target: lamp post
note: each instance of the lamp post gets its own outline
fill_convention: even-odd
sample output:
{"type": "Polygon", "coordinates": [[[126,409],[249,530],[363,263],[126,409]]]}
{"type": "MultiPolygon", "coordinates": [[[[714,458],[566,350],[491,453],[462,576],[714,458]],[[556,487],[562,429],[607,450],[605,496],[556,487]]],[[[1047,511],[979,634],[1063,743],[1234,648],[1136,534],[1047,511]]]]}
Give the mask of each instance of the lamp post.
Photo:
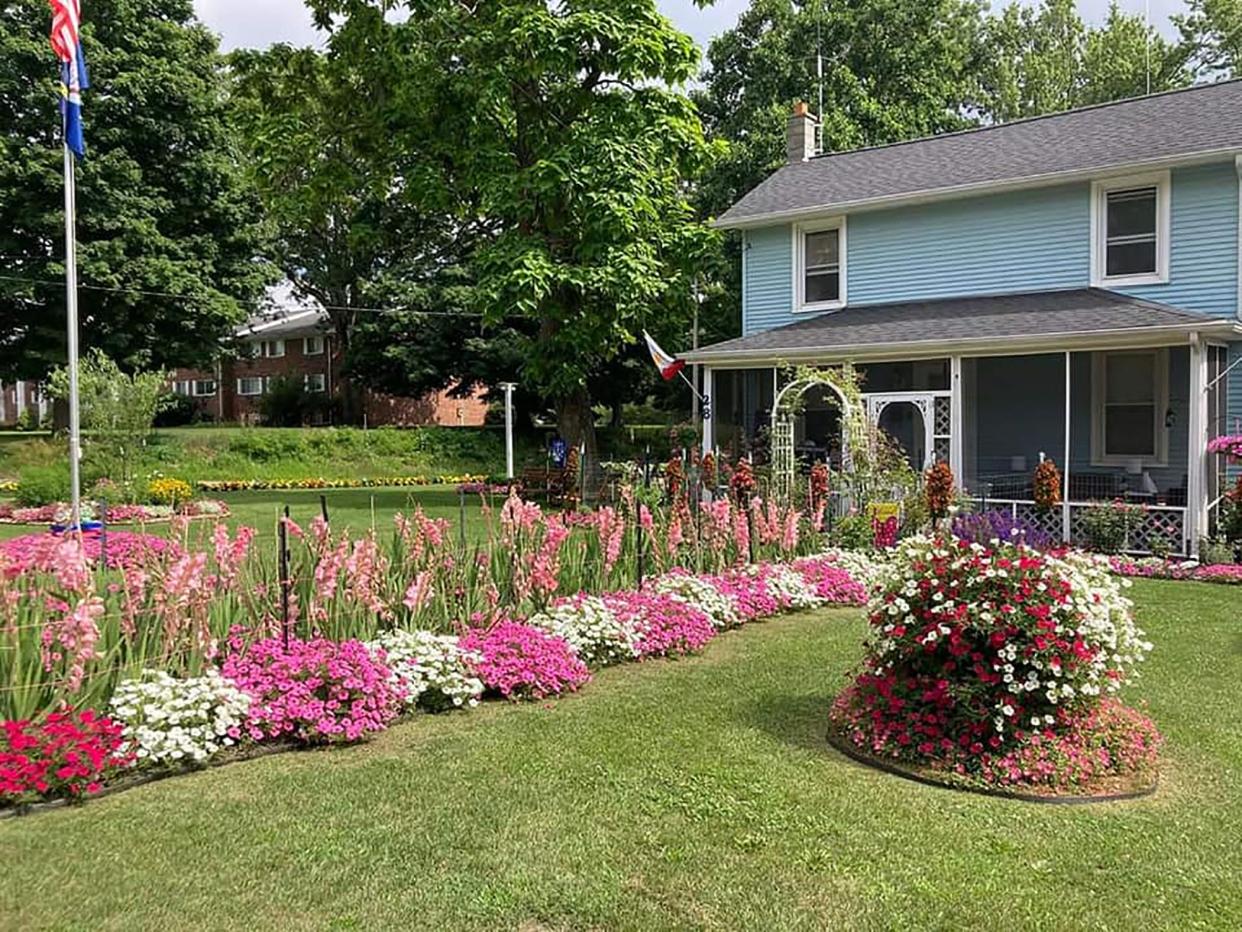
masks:
{"type": "Polygon", "coordinates": [[[505,439],[506,461],[506,477],[511,480],[514,478],[514,451],[513,428],[513,392],[518,384],[511,382],[499,383],[505,394],[505,439]]]}

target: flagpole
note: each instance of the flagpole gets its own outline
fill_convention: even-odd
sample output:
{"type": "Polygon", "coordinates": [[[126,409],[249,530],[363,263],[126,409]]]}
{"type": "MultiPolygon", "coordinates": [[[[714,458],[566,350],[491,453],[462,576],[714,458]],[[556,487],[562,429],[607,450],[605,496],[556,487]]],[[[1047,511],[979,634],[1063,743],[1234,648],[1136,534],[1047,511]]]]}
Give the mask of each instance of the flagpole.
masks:
{"type": "Polygon", "coordinates": [[[64,161],[65,264],[67,328],[67,362],[69,386],[69,443],[71,498],[71,527],[77,534],[81,532],[80,471],[81,452],[78,371],[79,362],[76,252],[76,217],[74,156],[68,144],[67,139],[63,147],[64,161]]]}

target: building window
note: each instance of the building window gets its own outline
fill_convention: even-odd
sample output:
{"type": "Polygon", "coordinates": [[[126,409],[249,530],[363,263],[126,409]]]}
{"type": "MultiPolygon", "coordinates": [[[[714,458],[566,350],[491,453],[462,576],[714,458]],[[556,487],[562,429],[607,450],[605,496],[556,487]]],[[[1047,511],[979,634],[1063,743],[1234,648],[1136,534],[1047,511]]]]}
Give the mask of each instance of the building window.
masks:
{"type": "Polygon", "coordinates": [[[808,225],[795,225],[794,232],[796,310],[825,310],[842,307],[846,302],[846,230],[844,218],[835,221],[808,225]]]}
{"type": "Polygon", "coordinates": [[[1168,278],[1170,225],[1169,173],[1162,173],[1098,182],[1093,185],[1092,217],[1093,239],[1092,279],[1095,284],[1109,286],[1166,282],[1168,278]]]}
{"type": "Polygon", "coordinates": [[[326,391],[326,377],[324,373],[309,373],[304,376],[304,388],[307,392],[316,393],[322,393],[326,391]]]}
{"type": "Polygon", "coordinates": [[[1165,421],[1168,408],[1168,350],[1134,351],[1097,353],[1093,357],[1092,392],[1092,460],[1095,465],[1125,465],[1136,461],[1148,465],[1163,465],[1167,460],[1167,436],[1165,421]]]}
{"type": "Polygon", "coordinates": [[[284,357],[286,353],[285,340],[269,340],[262,342],[261,349],[261,355],[267,358],[277,358],[284,357]]]}
{"type": "Polygon", "coordinates": [[[303,338],[303,355],[308,356],[322,355],[324,351],[325,343],[323,336],[311,336],[303,338]]]}
{"type": "Polygon", "coordinates": [[[244,396],[256,396],[263,394],[264,384],[262,377],[242,377],[237,380],[237,394],[244,396]]]}
{"type": "Polygon", "coordinates": [[[191,392],[191,383],[188,381],[176,381],[174,384],[174,392],[179,395],[189,395],[191,392]]]}
{"type": "Polygon", "coordinates": [[[215,380],[194,380],[192,387],[192,394],[197,397],[212,396],[216,394],[217,386],[215,380]]]}

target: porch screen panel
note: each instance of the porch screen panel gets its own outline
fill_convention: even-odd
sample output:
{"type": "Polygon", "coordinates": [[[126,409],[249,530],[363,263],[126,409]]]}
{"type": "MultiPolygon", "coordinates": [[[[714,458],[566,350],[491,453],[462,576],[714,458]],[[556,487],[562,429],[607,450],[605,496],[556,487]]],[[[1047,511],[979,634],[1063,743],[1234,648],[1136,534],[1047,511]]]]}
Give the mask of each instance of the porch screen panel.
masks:
{"type": "Polygon", "coordinates": [[[759,459],[765,454],[767,429],[774,397],[773,368],[737,370],[713,370],[713,402],[714,442],[723,454],[733,457],[753,452],[759,459]]]}
{"type": "Polygon", "coordinates": [[[980,358],[964,370],[966,396],[963,407],[966,436],[962,447],[968,490],[977,495],[1009,500],[1031,500],[1033,493],[1033,473],[1041,454],[1052,459],[1063,469],[1065,425],[1065,354],[1036,355],[980,358]]]}

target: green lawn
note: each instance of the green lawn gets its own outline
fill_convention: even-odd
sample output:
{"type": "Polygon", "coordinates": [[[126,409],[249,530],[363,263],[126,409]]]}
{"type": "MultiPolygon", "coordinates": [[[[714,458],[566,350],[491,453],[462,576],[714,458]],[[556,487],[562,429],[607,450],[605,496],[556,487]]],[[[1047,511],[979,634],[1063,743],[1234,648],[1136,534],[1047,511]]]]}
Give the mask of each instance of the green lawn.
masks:
{"type": "MultiPolygon", "coordinates": [[[[244,524],[256,528],[261,538],[273,538],[278,517],[288,505],[292,520],[304,525],[321,512],[320,495],[326,499],[331,524],[336,528],[347,527],[357,534],[374,526],[384,536],[392,532],[394,511],[410,512],[418,505],[430,516],[450,520],[455,534],[459,532],[462,516],[460,497],[455,486],[323,490],[319,491],[284,490],[214,493],[208,496],[225,501],[232,512],[226,522],[232,529],[244,524]]],[[[465,495],[465,515],[466,533],[472,539],[484,537],[485,529],[479,494],[465,495]]],[[[0,539],[39,532],[42,527],[21,525],[0,525],[0,539]]],[[[152,524],[147,529],[147,533],[166,533],[169,524],[152,524]]],[[[117,525],[120,530],[137,530],[137,525],[117,525]]],[[[208,527],[211,522],[202,522],[194,527],[208,527]]],[[[497,508],[502,501],[494,499],[497,508]]]]}
{"type": "Polygon", "coordinates": [[[845,928],[900,929],[1231,928],[1242,913],[1242,633],[1236,589],[1152,582],[1136,586],[1141,621],[1157,645],[1139,688],[1169,738],[1166,773],[1154,799],[1120,804],[1040,806],[928,788],[865,769],[825,748],[826,704],[858,656],[864,625],[857,611],[833,611],[787,618],[720,637],[698,658],[608,669],[579,696],[554,703],[487,707],[473,713],[411,721],[362,748],[281,755],[149,785],[83,807],[0,823],[0,928],[108,928],[749,929],[845,928]]]}

